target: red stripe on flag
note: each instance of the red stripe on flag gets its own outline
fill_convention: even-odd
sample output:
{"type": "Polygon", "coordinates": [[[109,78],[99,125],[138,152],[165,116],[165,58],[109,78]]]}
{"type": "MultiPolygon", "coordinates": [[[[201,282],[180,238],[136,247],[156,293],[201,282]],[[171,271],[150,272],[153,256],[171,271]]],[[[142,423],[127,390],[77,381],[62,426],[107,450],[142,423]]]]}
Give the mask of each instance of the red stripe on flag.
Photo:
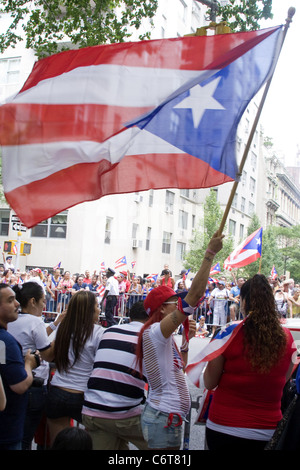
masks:
{"type": "Polygon", "coordinates": [[[81,202],[94,200],[106,195],[132,192],[133,184],[137,191],[146,190],[150,188],[157,189],[172,187],[185,188],[216,186],[232,180],[224,174],[212,169],[207,163],[195,157],[179,154],[162,155],[157,153],[140,156],[126,156],[120,163],[112,165],[105,160],[95,163],[78,164],[53,174],[47,178],[30,183],[5,194],[8,203],[13,206],[16,212],[22,214],[22,222],[29,228],[36,224],[37,220],[42,221],[60,212],[81,202]],[[42,193],[51,194],[51,207],[40,204],[40,197],[42,193]],[[186,171],[187,159],[189,157],[189,172],[186,171]]]}
{"type": "Polygon", "coordinates": [[[145,107],[137,108],[87,104],[65,105],[60,104],[54,105],[49,105],[21,103],[11,103],[0,107],[0,119],[3,124],[1,134],[1,146],[31,144],[44,142],[75,141],[86,140],[91,141],[102,142],[116,133],[125,129],[124,123],[129,121],[146,112],[153,108],[145,107]],[[16,133],[18,133],[18,141],[16,144],[16,133]]]}
{"type": "Polygon", "coordinates": [[[164,39],[95,46],[81,49],[65,51],[40,60],[35,63],[31,74],[25,83],[21,91],[22,92],[43,80],[65,73],[79,67],[85,67],[90,65],[107,64],[141,67],[152,67],[169,69],[194,70],[212,69],[216,67],[227,65],[240,54],[259,43],[275,31],[277,27],[255,31],[221,35],[215,35],[212,41],[210,36],[204,36],[164,39]]]}

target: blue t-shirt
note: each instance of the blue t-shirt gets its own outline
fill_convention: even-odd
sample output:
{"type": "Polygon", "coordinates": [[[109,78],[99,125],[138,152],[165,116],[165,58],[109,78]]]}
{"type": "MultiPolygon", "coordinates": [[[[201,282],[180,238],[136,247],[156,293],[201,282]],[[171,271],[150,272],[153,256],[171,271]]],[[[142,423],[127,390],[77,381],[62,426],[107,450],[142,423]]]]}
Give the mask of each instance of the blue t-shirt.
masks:
{"type": "Polygon", "coordinates": [[[89,286],[87,285],[89,284],[87,284],[83,282],[80,286],[78,283],[74,283],[72,287],[72,289],[76,290],[77,291],[82,290],[80,289],[84,289],[89,286]]]}
{"type": "Polygon", "coordinates": [[[6,396],[7,402],[5,409],[0,412],[0,444],[13,444],[21,441],[23,437],[23,430],[27,404],[27,392],[21,395],[16,393],[11,390],[10,385],[14,385],[21,382],[27,378],[27,373],[24,366],[24,360],[21,347],[14,337],[4,329],[0,327],[0,333],[1,351],[5,351],[4,358],[2,353],[1,355],[0,372],[6,396]],[[1,347],[5,344],[5,348],[1,347]]]}
{"type": "Polygon", "coordinates": [[[240,288],[236,286],[235,286],[231,288],[230,293],[231,295],[232,293],[233,297],[238,297],[236,296],[240,295],[240,288]]]}

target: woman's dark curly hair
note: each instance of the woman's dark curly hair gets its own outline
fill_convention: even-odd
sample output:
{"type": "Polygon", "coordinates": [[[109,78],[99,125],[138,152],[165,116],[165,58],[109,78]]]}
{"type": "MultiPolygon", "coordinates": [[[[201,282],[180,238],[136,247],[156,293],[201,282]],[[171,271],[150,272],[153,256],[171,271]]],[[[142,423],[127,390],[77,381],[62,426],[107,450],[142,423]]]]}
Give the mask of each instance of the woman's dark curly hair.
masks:
{"type": "Polygon", "coordinates": [[[285,350],[287,339],[283,328],[280,323],[272,290],[265,276],[258,274],[243,284],[240,293],[241,302],[244,302],[243,306],[244,312],[247,316],[244,326],[245,350],[246,356],[255,370],[264,373],[269,372],[282,356],[285,350]]]}

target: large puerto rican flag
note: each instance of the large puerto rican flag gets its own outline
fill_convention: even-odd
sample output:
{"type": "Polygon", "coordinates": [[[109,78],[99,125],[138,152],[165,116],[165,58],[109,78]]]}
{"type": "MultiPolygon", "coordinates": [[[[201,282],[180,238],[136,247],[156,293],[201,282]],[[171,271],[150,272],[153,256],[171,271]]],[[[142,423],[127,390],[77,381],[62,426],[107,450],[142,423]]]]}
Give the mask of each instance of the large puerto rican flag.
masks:
{"type": "Polygon", "coordinates": [[[262,234],[263,230],[262,227],[254,232],[245,239],[229,256],[224,262],[224,268],[230,270],[233,268],[237,268],[245,266],[250,264],[256,260],[261,257],[262,247],[262,234]]]}
{"type": "Polygon", "coordinates": [[[25,225],[31,227],[57,213],[81,202],[97,199],[105,195],[163,188],[198,188],[216,186],[236,179],[237,169],[235,154],[236,129],[242,115],[250,101],[273,72],[281,45],[283,26],[263,30],[204,37],[188,37],[105,45],[63,52],[36,62],[30,75],[18,94],[0,107],[0,142],[2,146],[3,187],[7,201],[25,225]],[[40,194],[49,194],[46,205],[40,194]]]}

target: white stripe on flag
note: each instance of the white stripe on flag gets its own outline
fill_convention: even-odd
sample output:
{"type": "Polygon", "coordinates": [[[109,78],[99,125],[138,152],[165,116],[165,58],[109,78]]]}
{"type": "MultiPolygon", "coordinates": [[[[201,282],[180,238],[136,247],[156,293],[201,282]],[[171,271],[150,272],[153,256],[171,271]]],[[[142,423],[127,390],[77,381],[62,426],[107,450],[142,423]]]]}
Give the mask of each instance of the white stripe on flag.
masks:
{"type": "Polygon", "coordinates": [[[53,167],[56,172],[81,163],[92,163],[106,160],[113,164],[118,163],[126,155],[139,155],[155,153],[166,154],[183,154],[184,152],[170,144],[166,141],[145,130],[134,127],[125,130],[102,143],[98,142],[83,141],[44,143],[41,148],[41,144],[35,144],[19,146],[11,146],[3,147],[2,152],[3,176],[3,185],[6,193],[19,187],[47,177],[53,174],[53,167]]]}
{"type": "MultiPolygon", "coordinates": [[[[185,83],[192,79],[208,74],[208,70],[192,70],[160,69],[148,67],[139,67],[102,64],[93,66],[80,67],[53,78],[43,80],[33,87],[26,90],[15,97],[14,102],[19,103],[62,104],[77,104],[88,103],[114,106],[139,107],[156,106],[185,83]]],[[[217,71],[209,70],[210,76],[217,71]]]]}

